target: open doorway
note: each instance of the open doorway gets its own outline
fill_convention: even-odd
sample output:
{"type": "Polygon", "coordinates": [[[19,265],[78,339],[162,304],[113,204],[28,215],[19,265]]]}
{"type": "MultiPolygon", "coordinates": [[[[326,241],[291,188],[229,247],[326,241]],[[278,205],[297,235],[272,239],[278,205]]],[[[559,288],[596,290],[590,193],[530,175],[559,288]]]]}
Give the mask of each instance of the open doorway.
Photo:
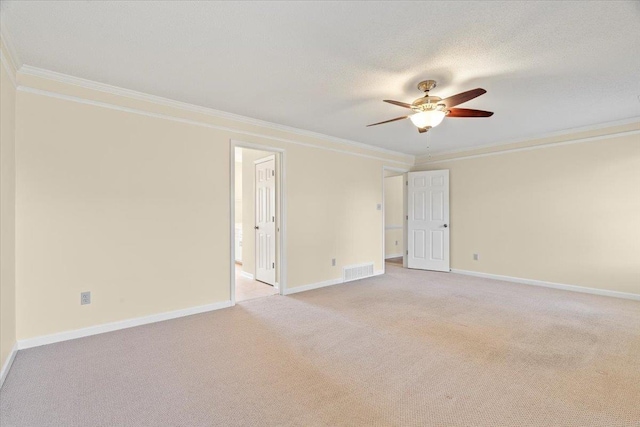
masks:
{"type": "Polygon", "coordinates": [[[280,242],[281,214],[280,203],[281,175],[280,170],[281,162],[280,153],[266,149],[245,147],[232,143],[233,201],[233,227],[232,231],[233,253],[232,279],[231,290],[233,303],[273,295],[280,293],[280,242]]]}
{"type": "Polygon", "coordinates": [[[384,204],[383,215],[384,219],[383,224],[383,244],[385,267],[385,272],[387,267],[402,267],[405,263],[406,246],[405,231],[406,218],[405,205],[405,176],[406,170],[385,167],[383,170],[383,184],[384,204]]]}

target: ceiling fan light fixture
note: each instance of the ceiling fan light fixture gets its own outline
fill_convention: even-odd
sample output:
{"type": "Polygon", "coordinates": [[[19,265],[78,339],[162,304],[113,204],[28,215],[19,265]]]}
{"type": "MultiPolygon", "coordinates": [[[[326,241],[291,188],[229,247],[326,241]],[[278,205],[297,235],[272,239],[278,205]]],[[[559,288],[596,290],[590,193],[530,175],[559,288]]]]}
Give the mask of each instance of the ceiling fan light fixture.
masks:
{"type": "Polygon", "coordinates": [[[435,87],[435,81],[430,80],[419,83],[419,89],[425,91],[426,95],[415,100],[410,104],[403,102],[391,100],[383,100],[385,102],[411,110],[413,114],[403,116],[368,125],[367,127],[385,124],[409,118],[418,129],[420,133],[426,132],[430,129],[439,125],[445,117],[457,118],[480,117],[491,117],[493,112],[480,110],[461,108],[451,108],[461,104],[467,102],[484,94],[487,90],[480,88],[473,89],[443,99],[439,97],[429,95],[429,90],[435,87]]]}
{"type": "Polygon", "coordinates": [[[410,119],[413,123],[413,124],[419,128],[432,128],[439,125],[447,114],[443,111],[437,110],[427,110],[429,111],[424,111],[411,115],[410,119]]]}

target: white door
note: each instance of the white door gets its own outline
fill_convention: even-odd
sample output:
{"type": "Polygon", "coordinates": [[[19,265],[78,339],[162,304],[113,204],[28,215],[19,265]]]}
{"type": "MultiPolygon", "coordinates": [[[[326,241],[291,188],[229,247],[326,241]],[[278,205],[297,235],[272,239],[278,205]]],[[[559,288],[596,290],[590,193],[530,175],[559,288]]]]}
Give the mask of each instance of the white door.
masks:
{"type": "Polygon", "coordinates": [[[275,286],[276,279],[276,179],[275,156],[269,156],[269,157],[255,161],[255,226],[256,270],[255,279],[269,284],[275,286]]]}
{"type": "Polygon", "coordinates": [[[449,170],[439,170],[437,171],[415,172],[408,173],[408,216],[407,220],[408,240],[408,256],[407,267],[417,269],[444,271],[450,271],[449,243],[449,170]]]}

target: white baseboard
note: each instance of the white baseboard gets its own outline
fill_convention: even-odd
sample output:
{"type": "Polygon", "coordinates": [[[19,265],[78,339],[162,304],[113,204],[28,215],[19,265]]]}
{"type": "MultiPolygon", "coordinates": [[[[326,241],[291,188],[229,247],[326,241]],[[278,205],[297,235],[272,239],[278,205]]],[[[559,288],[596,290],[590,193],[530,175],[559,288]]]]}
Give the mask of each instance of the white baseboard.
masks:
{"type": "Polygon", "coordinates": [[[231,301],[223,301],[221,302],[179,310],[119,321],[54,334],[36,337],[18,341],[17,345],[20,350],[63,341],[75,339],[128,328],[187,316],[216,310],[232,306],[231,301]]]}
{"type": "Polygon", "coordinates": [[[379,270],[374,272],[373,276],[364,277],[359,279],[346,282],[341,278],[333,279],[321,282],[306,285],[298,286],[291,288],[287,288],[284,293],[284,295],[288,295],[311,290],[330,286],[345,283],[350,283],[358,281],[364,279],[384,274],[384,270],[379,270]]]}
{"type": "Polygon", "coordinates": [[[288,288],[285,291],[285,295],[289,295],[292,294],[311,290],[320,288],[339,284],[343,283],[343,278],[339,278],[316,283],[288,288]]]}
{"type": "Polygon", "coordinates": [[[18,342],[14,343],[14,344],[8,357],[0,371],[0,389],[1,389],[12,365],[18,350],[18,342]]]}
{"type": "Polygon", "coordinates": [[[606,296],[620,298],[635,300],[640,300],[640,294],[636,294],[593,288],[551,282],[500,275],[485,273],[463,270],[455,269],[451,269],[451,272],[454,273],[472,276],[512,282],[523,284],[577,292],[606,296]]]}
{"type": "Polygon", "coordinates": [[[244,272],[246,271],[242,271],[240,272],[241,276],[242,276],[250,280],[254,280],[254,275],[250,273],[244,272]]]}
{"type": "Polygon", "coordinates": [[[401,253],[397,253],[399,254],[393,254],[387,255],[385,256],[385,260],[387,259],[403,257],[403,254],[401,253]]]}

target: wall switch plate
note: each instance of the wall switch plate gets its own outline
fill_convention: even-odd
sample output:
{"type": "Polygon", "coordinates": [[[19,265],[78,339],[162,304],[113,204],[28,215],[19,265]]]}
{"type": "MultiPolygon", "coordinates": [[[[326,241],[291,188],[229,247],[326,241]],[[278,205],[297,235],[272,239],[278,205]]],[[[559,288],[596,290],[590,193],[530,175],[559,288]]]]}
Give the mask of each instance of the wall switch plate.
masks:
{"type": "Polygon", "coordinates": [[[398,241],[396,239],[395,243],[396,247],[398,245],[398,241]]]}
{"type": "Polygon", "coordinates": [[[86,305],[91,303],[91,292],[82,292],[81,295],[81,305],[86,305]]]}
{"type": "Polygon", "coordinates": [[[475,253],[473,254],[473,258],[475,261],[479,260],[479,254],[475,253]]]}
{"type": "Polygon", "coordinates": [[[336,260],[334,257],[332,260],[332,266],[336,266],[336,260]]]}
{"type": "Polygon", "coordinates": [[[377,204],[377,210],[380,210],[378,211],[382,210],[382,205],[381,204],[377,204]]]}

